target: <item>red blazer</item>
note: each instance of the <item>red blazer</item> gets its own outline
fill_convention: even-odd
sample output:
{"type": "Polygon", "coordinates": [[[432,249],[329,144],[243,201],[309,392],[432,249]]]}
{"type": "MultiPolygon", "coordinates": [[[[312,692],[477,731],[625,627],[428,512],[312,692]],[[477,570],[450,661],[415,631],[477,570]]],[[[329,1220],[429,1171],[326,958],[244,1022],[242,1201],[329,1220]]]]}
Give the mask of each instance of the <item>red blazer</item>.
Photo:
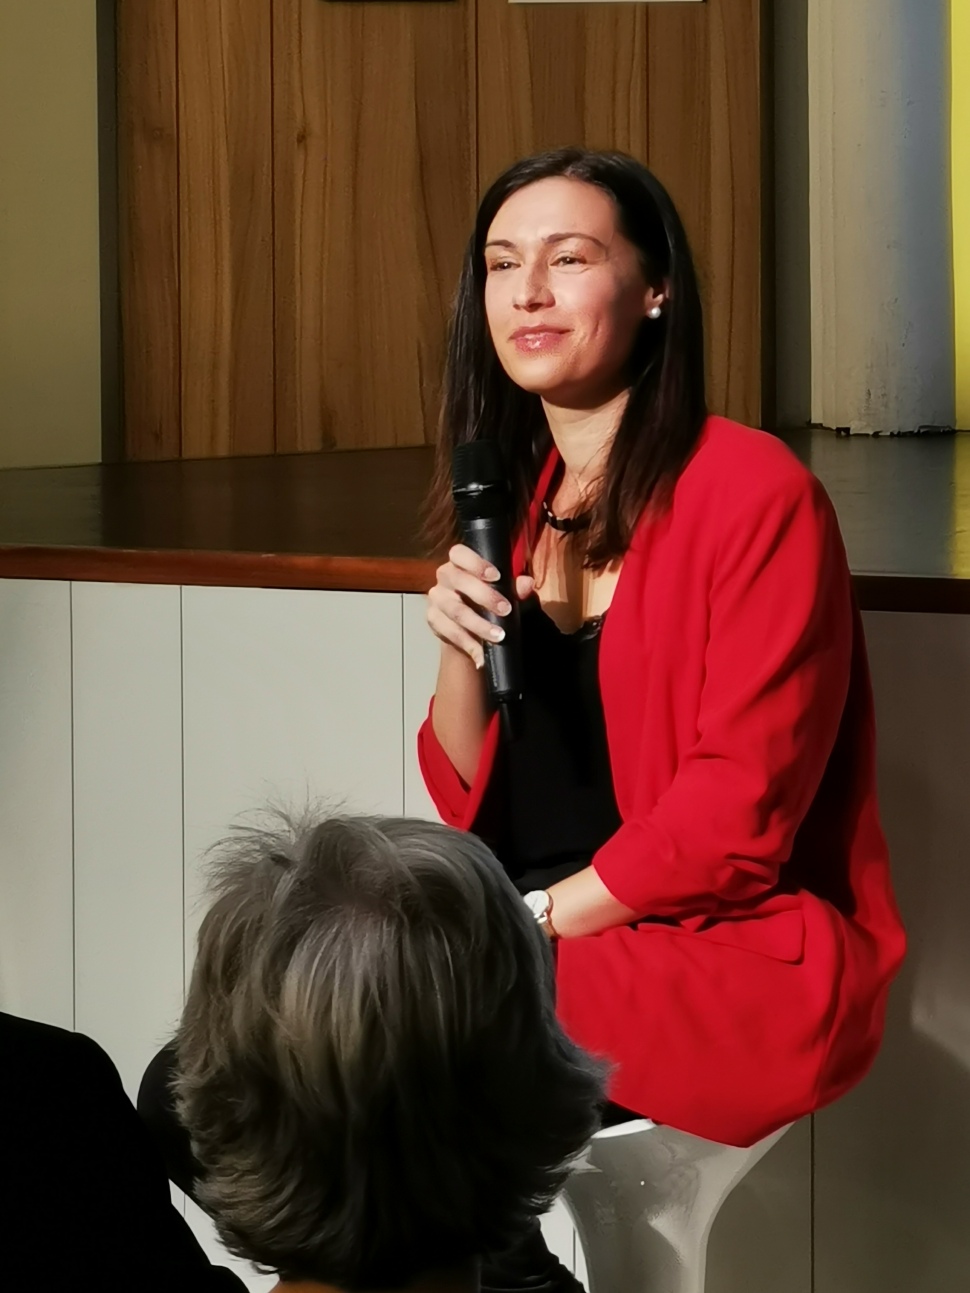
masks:
{"type": "MultiPolygon", "coordinates": [[[[593,865],[612,895],[644,917],[637,925],[558,943],[557,1010],[573,1040],[614,1062],[610,1098],[655,1120],[725,1143],[745,1145],[839,1097],[867,1072],[881,1040],[888,987],[904,956],[905,937],[891,890],[888,857],[877,808],[872,698],[864,640],[836,515],[820,484],[776,437],[710,417],[665,515],[641,521],[625,560],[601,637],[600,678],[614,785],[623,824],[595,855],[593,865]]],[[[461,780],[435,737],[429,715],[418,736],[422,774],[444,822],[479,831],[499,740],[494,719],[471,788],[461,780]]],[[[526,564],[526,535],[514,553],[517,574],[526,564]]],[[[556,460],[552,454],[536,493],[542,498],[556,460]]]]}

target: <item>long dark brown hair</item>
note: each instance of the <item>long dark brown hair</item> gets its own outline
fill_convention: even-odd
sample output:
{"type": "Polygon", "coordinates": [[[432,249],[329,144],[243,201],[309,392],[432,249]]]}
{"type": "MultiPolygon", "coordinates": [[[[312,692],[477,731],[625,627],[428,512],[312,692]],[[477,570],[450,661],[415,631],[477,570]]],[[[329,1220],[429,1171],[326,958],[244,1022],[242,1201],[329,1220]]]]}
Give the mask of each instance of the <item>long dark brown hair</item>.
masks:
{"type": "Polygon", "coordinates": [[[426,539],[437,555],[459,538],[451,494],[451,460],[454,447],[481,438],[500,444],[515,498],[517,528],[523,524],[551,438],[539,396],[517,386],[502,368],[492,342],[484,309],[486,235],[497,213],[511,194],[539,180],[558,176],[580,180],[604,190],[615,202],[620,230],[637,249],[646,281],[664,289],[667,298],[662,319],[642,323],[629,360],[630,395],[615,434],[583,543],[587,565],[597,569],[622,556],[646,507],[664,504],[695,446],[706,417],[703,322],[696,276],[684,226],[666,189],[646,167],[626,154],[565,148],[518,161],[495,180],[482,199],[466,251],[452,315],[434,476],[427,504],[426,539]]]}

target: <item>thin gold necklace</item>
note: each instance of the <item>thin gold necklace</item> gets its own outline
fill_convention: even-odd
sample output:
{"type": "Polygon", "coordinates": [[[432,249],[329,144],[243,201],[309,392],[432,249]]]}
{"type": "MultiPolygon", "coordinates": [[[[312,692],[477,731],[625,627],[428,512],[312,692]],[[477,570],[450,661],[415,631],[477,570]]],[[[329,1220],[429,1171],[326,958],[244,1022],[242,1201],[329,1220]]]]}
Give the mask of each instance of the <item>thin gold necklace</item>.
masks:
{"type": "MultiPolygon", "coordinates": [[[[550,502],[551,497],[555,494],[567,472],[571,475],[582,497],[585,491],[579,480],[579,473],[571,472],[563,460],[563,473],[554,475],[548,494],[542,501],[541,506],[545,522],[558,533],[573,533],[585,530],[590,526],[591,510],[588,508],[571,516],[560,516],[553,512],[550,502]]],[[[597,449],[581,470],[585,472],[589,465],[601,450],[597,449]]]]}

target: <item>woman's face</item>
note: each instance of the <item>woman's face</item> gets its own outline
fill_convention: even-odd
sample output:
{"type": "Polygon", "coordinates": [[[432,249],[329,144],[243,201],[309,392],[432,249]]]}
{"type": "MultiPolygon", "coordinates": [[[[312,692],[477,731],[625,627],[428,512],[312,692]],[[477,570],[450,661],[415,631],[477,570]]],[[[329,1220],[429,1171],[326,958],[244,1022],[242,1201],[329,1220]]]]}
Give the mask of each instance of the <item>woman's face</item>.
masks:
{"type": "Polygon", "coordinates": [[[628,386],[626,367],[640,327],[650,308],[663,304],[663,295],[646,283],[635,246],[618,229],[616,207],[607,193],[583,181],[553,176],[536,182],[511,195],[499,210],[487,234],[484,252],[486,261],[485,308],[490,334],[504,370],[517,385],[560,407],[592,408],[613,398],[628,386]]]}

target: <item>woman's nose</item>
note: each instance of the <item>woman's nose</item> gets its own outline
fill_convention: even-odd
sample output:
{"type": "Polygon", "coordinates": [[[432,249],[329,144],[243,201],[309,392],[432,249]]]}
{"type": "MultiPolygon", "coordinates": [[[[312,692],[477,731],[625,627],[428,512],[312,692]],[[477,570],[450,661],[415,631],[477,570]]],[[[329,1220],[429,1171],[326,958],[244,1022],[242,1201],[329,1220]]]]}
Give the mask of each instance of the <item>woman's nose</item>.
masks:
{"type": "Polygon", "coordinates": [[[514,307],[525,310],[532,310],[549,306],[552,302],[552,294],[546,276],[541,266],[523,267],[517,284],[514,299],[514,307]]]}

